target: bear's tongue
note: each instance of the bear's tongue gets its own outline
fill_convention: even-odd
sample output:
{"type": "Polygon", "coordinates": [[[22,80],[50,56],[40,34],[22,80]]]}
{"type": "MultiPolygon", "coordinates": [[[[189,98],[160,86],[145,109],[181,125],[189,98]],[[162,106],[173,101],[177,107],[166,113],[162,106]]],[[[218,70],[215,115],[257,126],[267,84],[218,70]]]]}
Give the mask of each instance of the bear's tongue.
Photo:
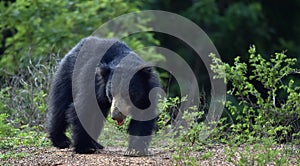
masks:
{"type": "Polygon", "coordinates": [[[125,119],[121,120],[117,120],[117,124],[120,126],[124,124],[125,119]]]}

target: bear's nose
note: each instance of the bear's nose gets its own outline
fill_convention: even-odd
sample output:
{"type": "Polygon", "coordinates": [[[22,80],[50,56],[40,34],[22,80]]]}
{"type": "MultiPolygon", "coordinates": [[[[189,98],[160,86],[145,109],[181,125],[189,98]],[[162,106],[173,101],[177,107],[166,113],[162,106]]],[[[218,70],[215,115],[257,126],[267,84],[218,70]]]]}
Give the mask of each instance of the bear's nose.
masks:
{"type": "Polygon", "coordinates": [[[111,118],[114,120],[122,120],[126,118],[127,117],[123,114],[121,114],[123,113],[119,111],[118,108],[114,108],[111,114],[111,118]]]}
{"type": "Polygon", "coordinates": [[[117,108],[114,108],[111,114],[111,118],[116,121],[117,121],[118,126],[119,125],[123,125],[126,118],[126,116],[121,113],[117,108]]]}

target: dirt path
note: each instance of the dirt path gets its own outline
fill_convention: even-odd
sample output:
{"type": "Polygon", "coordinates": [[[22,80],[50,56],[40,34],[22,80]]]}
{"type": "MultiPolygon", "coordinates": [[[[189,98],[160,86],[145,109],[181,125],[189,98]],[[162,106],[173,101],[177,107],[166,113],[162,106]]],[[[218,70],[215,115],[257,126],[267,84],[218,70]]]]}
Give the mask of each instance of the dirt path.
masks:
{"type": "MultiPolygon", "coordinates": [[[[165,152],[159,151],[155,149],[150,149],[154,155],[146,157],[128,157],[122,156],[127,148],[113,147],[106,147],[105,150],[98,151],[96,154],[92,154],[84,155],[76,154],[70,149],[57,149],[53,147],[26,147],[9,150],[13,153],[17,153],[24,152],[30,154],[30,155],[26,157],[13,158],[9,158],[5,160],[0,160],[0,165],[37,165],[57,165],[106,165],[104,166],[111,165],[160,165],[183,165],[170,160],[171,152],[165,152]]],[[[199,156],[199,162],[203,165],[232,165],[227,162],[219,155],[218,160],[214,156],[208,160],[201,161],[199,156]]],[[[0,153],[7,153],[8,151],[1,150],[0,153]]]]}
{"type": "MultiPolygon", "coordinates": [[[[28,147],[18,148],[7,150],[0,149],[0,154],[26,154],[22,157],[14,157],[3,159],[0,158],[0,165],[25,165],[23,166],[32,165],[55,166],[78,165],[101,165],[105,166],[109,165],[118,165],[122,166],[135,165],[157,165],[161,166],[178,165],[186,165],[183,160],[192,160],[189,156],[190,155],[197,159],[197,165],[234,165],[226,160],[226,155],[224,152],[225,146],[217,145],[206,149],[202,151],[194,153],[188,154],[187,158],[180,158],[180,161],[171,160],[171,156],[173,152],[169,150],[164,151],[156,149],[150,149],[154,156],[140,157],[128,157],[122,156],[127,148],[117,147],[107,147],[103,150],[99,151],[94,154],[86,154],[84,155],[80,154],[76,154],[70,149],[59,149],[52,147],[28,147]]],[[[291,153],[294,154],[288,157],[288,165],[295,165],[299,164],[300,156],[296,155],[300,153],[291,153]]],[[[286,146],[278,145],[274,149],[278,149],[286,148],[286,146]]],[[[236,150],[242,153],[245,149],[243,147],[240,147],[236,150]]],[[[239,155],[234,155],[233,159],[237,161],[240,159],[239,155]]],[[[267,165],[273,165],[276,163],[272,162],[267,165]]],[[[299,146],[295,149],[299,152],[299,146]]]]}

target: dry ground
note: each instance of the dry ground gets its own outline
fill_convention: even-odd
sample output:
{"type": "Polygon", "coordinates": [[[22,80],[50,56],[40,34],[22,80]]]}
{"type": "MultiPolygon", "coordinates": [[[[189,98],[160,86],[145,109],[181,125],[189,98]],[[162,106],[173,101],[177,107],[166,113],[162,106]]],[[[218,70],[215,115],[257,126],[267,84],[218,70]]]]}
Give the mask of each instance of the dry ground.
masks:
{"type": "MultiPolygon", "coordinates": [[[[21,152],[25,152],[30,154],[30,156],[21,158],[9,158],[5,160],[0,160],[0,165],[37,165],[74,165],[122,165],[182,165],[179,163],[171,162],[170,157],[173,152],[165,152],[154,149],[150,149],[154,156],[140,157],[128,157],[122,156],[127,148],[113,147],[106,147],[105,150],[98,151],[96,154],[86,154],[84,155],[80,154],[76,154],[70,149],[59,149],[52,147],[26,147],[9,150],[14,153],[21,152]]],[[[203,165],[211,165],[209,164],[218,165],[233,165],[225,161],[223,157],[224,155],[219,154],[216,159],[215,156],[207,160],[203,160],[201,161],[199,156],[199,162],[203,165]]],[[[1,150],[0,153],[5,153],[8,151],[1,150]]],[[[218,152],[222,154],[222,150],[218,152]]],[[[200,151],[199,154],[194,155],[200,156],[200,151]]]]}
{"type": "MultiPolygon", "coordinates": [[[[70,149],[59,149],[52,147],[22,147],[24,148],[19,148],[7,150],[0,150],[0,153],[6,153],[10,152],[15,153],[25,152],[25,154],[29,154],[28,156],[15,158],[0,159],[0,165],[43,165],[50,166],[81,165],[136,165],[184,165],[183,163],[172,161],[170,158],[173,152],[169,150],[165,151],[154,149],[150,149],[154,156],[142,157],[128,157],[122,156],[127,148],[115,147],[107,147],[103,150],[99,151],[95,154],[84,155],[80,154],[76,154],[70,149]]],[[[208,149],[201,152],[193,153],[192,155],[196,156],[198,163],[197,165],[234,165],[226,160],[226,156],[224,152],[224,146],[219,145],[208,149]],[[209,157],[204,159],[203,157],[208,150],[212,155],[209,157]]],[[[300,156],[291,156],[289,165],[295,165],[299,164],[300,156]]],[[[238,154],[235,158],[238,160],[239,159],[238,154]]],[[[242,146],[239,150],[243,151],[242,146]]],[[[273,165],[272,163],[269,165],[273,165]]]]}

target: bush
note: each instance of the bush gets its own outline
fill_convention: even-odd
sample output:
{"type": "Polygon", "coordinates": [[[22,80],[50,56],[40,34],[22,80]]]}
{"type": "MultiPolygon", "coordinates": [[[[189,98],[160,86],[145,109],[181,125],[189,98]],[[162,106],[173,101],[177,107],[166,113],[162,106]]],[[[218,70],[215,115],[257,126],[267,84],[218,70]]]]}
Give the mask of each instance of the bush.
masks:
{"type": "Polygon", "coordinates": [[[52,77],[53,73],[56,68],[56,61],[59,55],[52,55],[45,61],[39,61],[34,65],[31,60],[27,63],[30,64],[24,69],[19,69],[18,74],[16,75],[10,75],[6,73],[9,79],[5,80],[2,86],[6,88],[0,89],[0,113],[5,113],[10,115],[6,120],[7,122],[11,122],[15,127],[19,127],[26,124],[30,124],[28,126],[43,125],[45,121],[45,116],[47,108],[47,92],[50,87],[52,77]]]}
{"type": "Polygon", "coordinates": [[[293,78],[288,76],[295,74],[299,74],[299,70],[295,66],[297,59],[288,58],[284,53],[277,53],[268,60],[264,59],[260,54],[257,54],[255,46],[251,46],[249,50],[249,63],[247,64],[240,61],[240,57],[236,57],[233,66],[223,62],[211,53],[212,61],[211,69],[216,73],[215,78],[219,78],[224,79],[226,83],[230,83],[228,94],[230,96],[234,96],[237,101],[233,100],[228,100],[226,103],[226,107],[234,120],[234,124],[230,126],[231,130],[236,134],[240,133],[239,136],[234,137],[236,141],[247,140],[255,140],[258,138],[269,137],[273,137],[279,142],[293,141],[299,140],[300,132],[300,86],[296,84],[293,78]]]}
{"type": "MultiPolygon", "coordinates": [[[[29,59],[34,61],[34,63],[41,57],[45,57],[53,53],[62,52],[62,56],[82,38],[90,35],[103,23],[113,18],[125,13],[137,11],[140,5],[139,1],[130,2],[130,3],[124,0],[105,1],[101,0],[94,0],[89,2],[77,0],[56,1],[46,0],[17,0],[16,2],[10,3],[3,1],[0,2],[0,41],[0,54],[2,54],[0,58],[0,66],[7,72],[14,74],[16,74],[19,66],[22,68],[27,67],[29,59]]],[[[145,41],[155,42],[152,35],[148,35],[144,40],[145,41]]],[[[137,45],[142,42],[135,41],[132,45],[137,45]]],[[[113,34],[107,34],[107,37],[113,34]]],[[[146,28],[142,26],[139,28],[146,28]]]]}
{"type": "Polygon", "coordinates": [[[7,124],[6,119],[10,117],[6,114],[0,114],[0,149],[6,149],[23,146],[27,146],[29,145],[34,146],[49,145],[49,141],[46,141],[46,133],[38,132],[39,129],[37,127],[31,128],[28,127],[28,125],[24,125],[18,128],[15,128],[12,123],[8,123],[7,124]]]}

